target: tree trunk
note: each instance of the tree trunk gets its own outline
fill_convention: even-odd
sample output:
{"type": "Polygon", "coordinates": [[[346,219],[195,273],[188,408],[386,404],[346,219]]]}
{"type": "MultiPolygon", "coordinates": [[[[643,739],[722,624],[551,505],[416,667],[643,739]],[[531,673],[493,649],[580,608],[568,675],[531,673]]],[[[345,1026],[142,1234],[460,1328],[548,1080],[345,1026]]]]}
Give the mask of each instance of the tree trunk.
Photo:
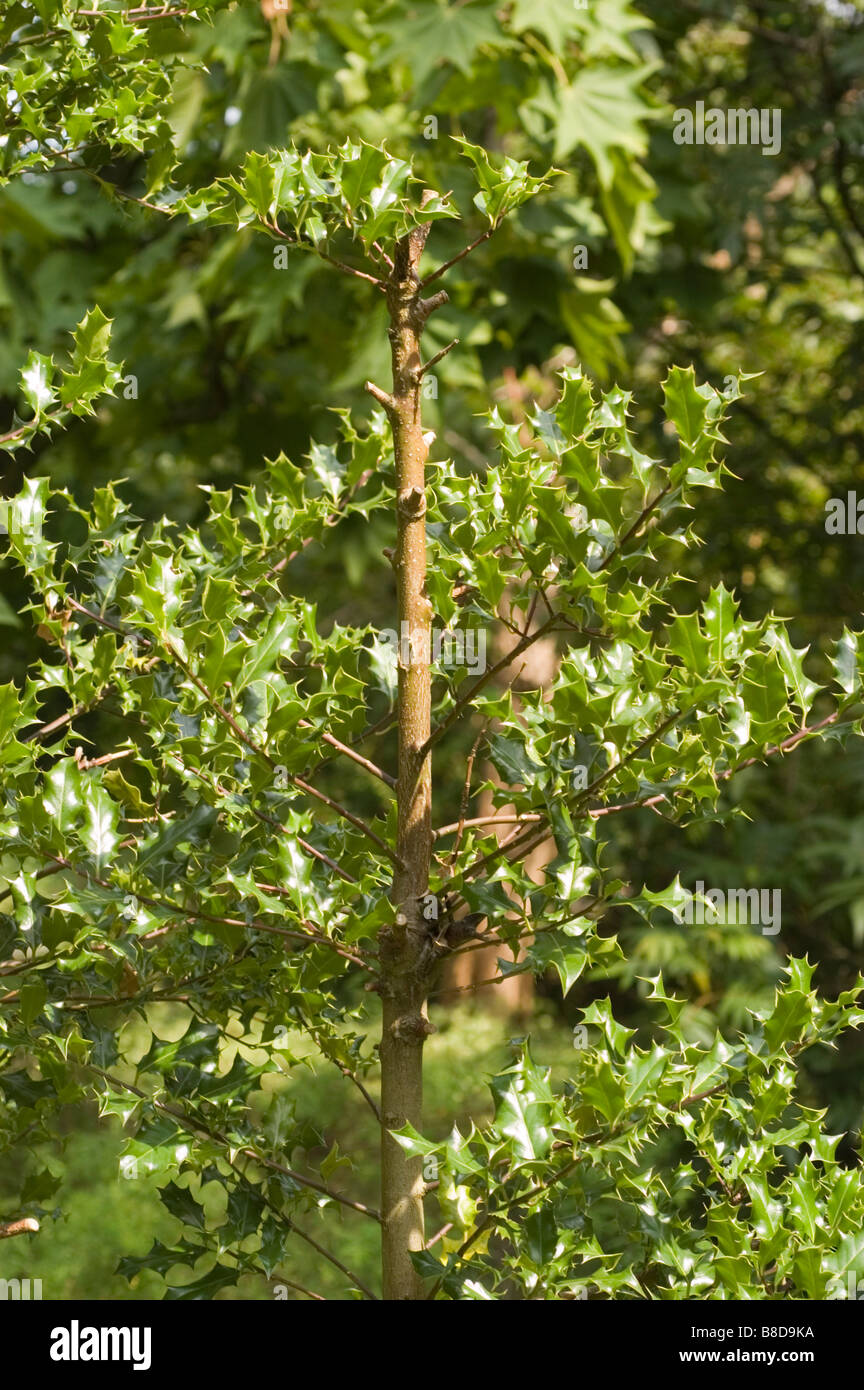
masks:
{"type": "Polygon", "coordinates": [[[383,1121],[381,1167],[382,1255],[383,1295],[386,1300],[422,1299],[424,1290],[409,1255],[424,1246],[423,1200],[424,1190],[421,1159],[408,1158],[387,1131],[406,1124],[421,1126],[423,1044],[431,1029],[426,1004],[429,945],[422,901],[428,889],[431,848],[431,758],[423,749],[430,735],[431,701],[430,660],[432,607],[426,595],[425,461],[428,451],[422,430],[420,337],[427,317],[447,298],[442,291],[426,301],[421,298],[417,268],[430,227],[418,228],[397,243],[387,290],[392,360],[392,396],[367,383],[367,388],[385,406],[392,426],[395,459],[398,534],[394,558],[398,599],[398,696],[397,867],[392,888],[395,922],[379,934],[381,971],[382,1029],[380,1052],[383,1121]]]}

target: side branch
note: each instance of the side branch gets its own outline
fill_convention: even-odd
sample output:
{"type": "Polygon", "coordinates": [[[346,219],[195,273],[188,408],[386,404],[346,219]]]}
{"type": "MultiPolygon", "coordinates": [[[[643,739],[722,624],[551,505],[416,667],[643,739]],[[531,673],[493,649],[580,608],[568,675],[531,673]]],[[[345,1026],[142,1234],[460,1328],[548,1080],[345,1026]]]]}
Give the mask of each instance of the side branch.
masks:
{"type": "Polygon", "coordinates": [[[379,1213],[361,1203],[345,1197],[326,1185],[288,1168],[249,1146],[245,1146],[238,1149],[229,1137],[197,1117],[189,1115],[178,1106],[160,1101],[133,1084],[123,1080],[95,1065],[89,1064],[92,1071],[99,1075],[112,1087],[134,1095],[172,1118],[188,1132],[202,1134],[231,1150],[239,1153],[264,1167],[281,1173],[299,1185],[309,1188],[348,1208],[379,1222],[381,1218],[379,1213]]]}
{"type": "Polygon", "coordinates": [[[436,280],[454,265],[469,255],[479,246],[491,237],[499,228],[503,220],[503,216],[499,216],[492,225],[481,234],[471,243],[460,251],[459,253],[443,264],[420,281],[420,290],[424,289],[436,280]]]}
{"type": "Polygon", "coordinates": [[[310,251],[345,274],[373,284],[381,292],[386,292],[385,282],[378,276],[351,266],[332,256],[316,245],[291,237],[278,226],[278,222],[259,217],[260,224],[281,240],[286,242],[298,249],[310,251]]]}
{"type": "MultiPolygon", "coordinates": [[[[224,720],[244,745],[274,768],[278,765],[274,758],[245,732],[233,716],[215,698],[204,683],[192,670],[170,643],[166,643],[166,651],[202,694],[215,713],[224,720]]],[[[287,773],[289,779],[306,794],[318,800],[361,832],[372,842],[395,864],[399,864],[398,857],[386,842],[360,818],[295,774],[287,773]]]]}
{"type": "MultiPolygon", "coordinates": [[[[367,971],[372,969],[360,956],[346,950],[330,938],[310,926],[302,931],[288,929],[261,922],[222,916],[186,906],[167,899],[157,899],[133,891],[137,901],[155,910],[184,921],[200,921],[225,926],[234,926],[258,931],[307,944],[326,945],[342,958],[367,971]]],[[[54,856],[50,863],[111,892],[118,891],[117,885],[88,872],[62,856],[54,856]]],[[[138,940],[146,940],[145,935],[138,940]]]]}
{"type": "MultiPolygon", "coordinates": [[[[778,744],[768,747],[759,755],[748,758],[732,768],[726,769],[718,774],[718,781],[726,781],[742,770],[760,763],[766,758],[778,755],[784,755],[795,748],[799,743],[812,737],[823,729],[835,723],[845,711],[839,710],[812,725],[803,727],[778,744]]],[[[647,798],[591,809],[588,813],[591,818],[596,818],[629,810],[654,807],[664,802],[671,802],[675,796],[687,790],[686,786],[678,786],[665,793],[655,794],[647,798]]]]}
{"type": "Polygon", "coordinates": [[[459,338],[455,338],[426,362],[421,365],[417,373],[417,380],[422,380],[426,373],[447,355],[459,342],[459,338]]]}
{"type": "MultiPolygon", "coordinates": [[[[458,877],[459,882],[448,883],[448,892],[458,892],[460,882],[475,876],[507,851],[517,858],[529,853],[551,835],[551,829],[545,816],[524,815],[518,819],[516,831],[490,853],[473,861],[458,877]],[[518,826],[525,822],[529,829],[522,831],[518,826]]],[[[785,754],[801,743],[837,721],[847,711],[848,707],[797,731],[784,740],[718,774],[718,781],[726,781],[745,768],[759,764],[765,758],[785,754]]],[[[646,798],[589,809],[583,813],[592,819],[629,810],[655,807],[664,802],[672,802],[689,789],[686,784],[670,788],[669,793],[656,793],[646,798]]],[[[598,778],[579,798],[579,803],[628,763],[643,749],[663,734],[683,714],[677,713],[670,717],[622,759],[598,778]]],[[[448,833],[454,827],[444,827],[438,834],[448,833]]]]}
{"type": "Polygon", "coordinates": [[[558,615],[553,614],[549,619],[532,633],[526,633],[516,645],[474,682],[464,696],[457,700],[450,712],[445,718],[432,732],[420,752],[420,756],[425,756],[440,740],[458,720],[466,709],[472,704],[475,697],[494,677],[513,663],[526,650],[549,631],[558,620],[558,615]]]}

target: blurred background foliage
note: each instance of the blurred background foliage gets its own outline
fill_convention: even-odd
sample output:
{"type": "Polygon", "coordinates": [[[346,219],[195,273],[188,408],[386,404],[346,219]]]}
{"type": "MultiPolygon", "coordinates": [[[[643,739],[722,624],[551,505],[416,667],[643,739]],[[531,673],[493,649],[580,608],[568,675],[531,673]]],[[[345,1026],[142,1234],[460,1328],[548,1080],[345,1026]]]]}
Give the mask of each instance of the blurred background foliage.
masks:
{"type": "MultiPolygon", "coordinates": [[[[570,362],[635,391],[648,453],[662,379],[670,363],[691,364],[717,387],[737,371],[760,374],[734,412],[727,457],[735,477],[706,498],[696,525],[704,543],[690,587],[694,608],[719,579],[737,592],[748,620],[770,609],[789,619],[792,644],[811,646],[810,674],[818,679],[827,642],[859,619],[864,570],[860,537],[825,535],[825,502],[859,485],[864,424],[864,189],[854,181],[864,145],[864,12],[859,0],[591,0],[584,10],[570,1],[296,0],[287,12],[268,0],[223,0],[205,24],[178,15],[149,23],[148,42],[167,74],[156,131],[182,159],[174,185],[197,187],[235,168],[251,150],[362,139],[415,160],[434,186],[470,205],[451,134],[562,175],[446,280],[452,301],[435,320],[435,348],[457,335],[461,344],[438,368],[426,418],[437,434],[433,457],[476,467],[488,445],[473,417],[491,396],[514,424],[555,395],[555,368],[570,362]],[[781,110],[782,150],[771,158],[755,147],[676,146],[671,112],[696,104],[781,110]]],[[[63,355],[72,328],[95,302],[115,320],[113,355],[125,362],[126,384],[95,415],[4,465],[3,493],[16,491],[22,474],[45,474],[83,499],[111,478],[138,515],[196,521],[206,485],[248,481],[281,449],[295,459],[335,435],[334,406],[368,414],[363,380],[382,375],[387,349],[384,316],[362,287],[301,256],[279,270],[266,240],[169,219],[152,203],[161,190],[160,157],[105,145],[89,149],[88,171],[36,164],[0,189],[0,430],[18,405],[17,376],[29,348],[63,355]]],[[[530,1026],[536,1056],[565,1076],[575,1011],[611,989],[616,1018],[632,1027],[644,1021],[640,977],[657,973],[688,998],[688,1027],[696,1039],[739,1027],[748,1009],[766,1006],[786,954],[810,955],[825,993],[850,987],[864,955],[864,757],[827,741],[744,773],[727,791],[727,814],[714,823],[677,828],[649,809],[610,818],[605,859],[614,875],[660,890],[679,872],[684,883],[783,889],[783,929],[775,939],[742,927],[637,929],[627,917],[607,924],[621,933],[628,961],[613,980],[583,979],[563,1002],[555,982],[540,982],[530,1022],[487,1012],[481,999],[437,1009],[441,1032],[429,1043],[428,1132],[436,1135],[447,1114],[483,1115],[482,1077],[506,1063],[509,1034],[530,1026]]],[[[121,1181],[117,1127],[75,1110],[64,1155],[20,1156],[65,1217],[38,1236],[45,1297],[154,1297],[146,1269],[128,1286],[115,1262],[175,1233],[152,1179],[121,1181]]],[[[322,614],[350,623],[391,624],[393,600],[386,531],[350,519],[313,594],[322,614]]],[[[340,1078],[311,1071],[285,1081],[285,1099],[308,1114],[323,1145],[360,1154],[358,1193],[374,1184],[375,1140],[340,1078]]],[[[829,1107],[829,1128],[860,1130],[864,1098],[864,1042],[852,1036],[807,1062],[808,1103],[829,1107]]],[[[2,574],[0,680],[21,679],[33,652],[17,616],[21,577],[7,565],[2,574]]],[[[15,65],[20,29],[34,22],[33,5],[14,2],[1,23],[0,65],[15,65]]],[[[429,249],[443,261],[465,243],[464,227],[436,223],[429,249]]],[[[26,1275],[31,1254],[19,1240],[0,1247],[3,1276],[26,1275]]],[[[466,748],[437,763],[436,777],[458,801],[457,770],[475,734],[466,728],[466,748]]],[[[376,1262],[372,1245],[347,1253],[361,1276],[376,1262]]],[[[267,1297],[266,1288],[242,1285],[221,1297],[267,1297]]],[[[310,585],[305,557],[293,563],[294,583],[310,585]]],[[[90,737],[110,736],[110,725],[94,721],[90,737]]],[[[325,1268],[309,1280],[327,1294],[325,1268]]]]}

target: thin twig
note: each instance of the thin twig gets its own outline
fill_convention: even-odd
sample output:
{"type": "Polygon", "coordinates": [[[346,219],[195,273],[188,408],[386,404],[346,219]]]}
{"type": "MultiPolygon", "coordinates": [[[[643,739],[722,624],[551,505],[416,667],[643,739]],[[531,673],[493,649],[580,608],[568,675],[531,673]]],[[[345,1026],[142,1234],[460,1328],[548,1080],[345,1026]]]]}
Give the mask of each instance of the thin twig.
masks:
{"type": "Polygon", "coordinates": [[[499,216],[492,225],[488,228],[473,241],[456,255],[425,277],[420,282],[420,289],[423,290],[441,276],[453,266],[473,252],[476,248],[492,236],[499,228],[503,220],[503,216],[499,216]]]}
{"type": "Polygon", "coordinates": [[[428,371],[432,368],[450,352],[461,341],[457,338],[455,338],[444,347],[418,369],[417,378],[422,379],[428,371]]]}
{"type": "Polygon", "coordinates": [[[551,618],[532,633],[526,635],[496,663],[482,674],[469,688],[465,695],[456,701],[450,712],[444,719],[431,733],[428,739],[418,754],[418,758],[424,757],[439,741],[472,703],[476,695],[501,671],[509,666],[529,647],[547,633],[553,624],[553,619],[551,618]]]}
{"type": "MultiPolygon", "coordinates": [[[[345,950],[330,938],[309,925],[304,931],[276,927],[266,923],[222,916],[196,909],[165,899],[156,899],[133,891],[131,895],[140,903],[185,921],[203,921],[218,925],[239,927],[306,943],[326,945],[338,955],[365,970],[371,970],[370,966],[358,956],[345,950]]],[[[112,892],[119,891],[116,885],[76,865],[62,856],[52,856],[51,863],[73,873],[87,881],[112,892]]],[[[138,939],[164,934],[165,928],[138,939]]]]}
{"type": "Polygon", "coordinates": [[[187,1130],[204,1134],[231,1150],[242,1154],[260,1165],[283,1174],[299,1185],[318,1192],[332,1200],[380,1223],[380,1213],[350,1199],[321,1183],[286,1167],[249,1146],[238,1147],[230,1138],[219,1130],[210,1126],[197,1116],[190,1115],[178,1106],[163,1102],[134,1085],[117,1077],[94,1064],[88,1063],[89,1069],[98,1074],[111,1085],[132,1094],[170,1116],[187,1130]]]}
{"type": "Polygon", "coordinates": [[[482,816],[469,819],[462,819],[458,822],[443,826],[433,832],[435,839],[454,833],[458,834],[462,829],[484,826],[537,823],[545,818],[539,813],[525,813],[523,814],[482,816]]]}
{"type": "MultiPolygon", "coordinates": [[[[243,744],[274,768],[278,765],[273,757],[245,732],[233,716],[215,698],[204,683],[178,653],[171,643],[165,643],[167,652],[204,696],[210,706],[228,725],[243,744]]],[[[291,782],[311,797],[319,801],[356,828],[376,845],[394,863],[399,864],[396,854],[386,842],[360,818],[301,778],[290,772],[286,774],[291,782]]]]}

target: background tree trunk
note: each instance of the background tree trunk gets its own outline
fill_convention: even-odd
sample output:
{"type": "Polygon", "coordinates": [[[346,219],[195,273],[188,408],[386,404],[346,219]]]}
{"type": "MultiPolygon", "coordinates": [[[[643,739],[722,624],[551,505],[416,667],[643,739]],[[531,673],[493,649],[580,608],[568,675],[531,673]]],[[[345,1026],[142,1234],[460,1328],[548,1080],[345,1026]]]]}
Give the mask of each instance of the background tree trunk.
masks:
{"type": "MultiPolygon", "coordinates": [[[[535,995],[534,975],[529,972],[508,977],[500,982],[480,988],[481,983],[499,976],[496,962],[502,950],[499,946],[491,945],[487,948],[458,953],[445,967],[444,990],[459,990],[460,994],[448,996],[450,1001],[469,998],[482,1000],[485,1007],[508,1016],[527,1016],[532,1012],[535,995]]],[[[512,667],[504,668],[498,680],[503,689],[512,683],[515,689],[546,687],[554,681],[558,666],[556,647],[553,637],[542,637],[517,658],[512,667]]],[[[550,838],[535,847],[523,861],[527,872],[534,883],[542,883],[544,866],[555,856],[554,844],[550,838]]],[[[512,806],[494,805],[492,790],[481,792],[477,805],[478,816],[505,815],[514,811],[512,806]]],[[[499,629],[494,660],[498,660],[514,642],[512,635],[499,629]]],[[[482,768],[482,779],[501,784],[494,768],[487,761],[482,768]]],[[[505,824],[496,832],[499,842],[512,832],[512,825],[505,824]]],[[[513,703],[518,710],[518,699],[513,703]]]]}
{"type": "MultiPolygon", "coordinates": [[[[481,988],[481,982],[498,977],[497,960],[500,948],[491,946],[487,949],[462,953],[446,966],[445,986],[459,990],[462,996],[482,999],[484,1006],[507,1016],[524,1017],[532,1013],[535,996],[535,980],[532,972],[510,976],[499,983],[481,988]]],[[[509,667],[503,668],[499,681],[502,688],[527,689],[545,688],[554,681],[559,665],[553,637],[546,637],[536,642],[509,667]]],[[[529,394],[511,367],[504,370],[503,395],[516,421],[521,423],[520,437],[525,445],[530,444],[531,432],[525,421],[525,403],[529,394]]],[[[536,846],[524,860],[526,871],[534,883],[542,883],[544,866],[554,857],[554,846],[551,839],[536,846]]],[[[478,816],[504,815],[514,810],[509,806],[494,807],[492,791],[483,791],[478,802],[478,816]]],[[[505,654],[511,636],[498,628],[495,661],[505,654]]],[[[487,762],[483,768],[483,779],[500,783],[494,768],[487,762]]],[[[513,827],[505,825],[495,833],[500,842],[513,827]]],[[[513,702],[518,710],[518,699],[513,702]]]]}

